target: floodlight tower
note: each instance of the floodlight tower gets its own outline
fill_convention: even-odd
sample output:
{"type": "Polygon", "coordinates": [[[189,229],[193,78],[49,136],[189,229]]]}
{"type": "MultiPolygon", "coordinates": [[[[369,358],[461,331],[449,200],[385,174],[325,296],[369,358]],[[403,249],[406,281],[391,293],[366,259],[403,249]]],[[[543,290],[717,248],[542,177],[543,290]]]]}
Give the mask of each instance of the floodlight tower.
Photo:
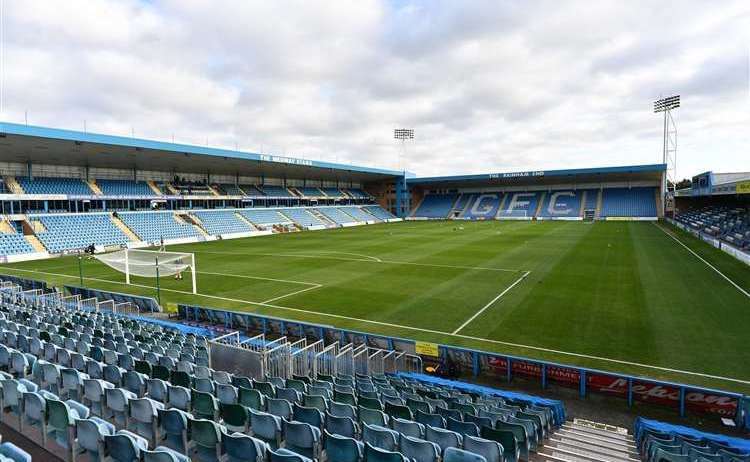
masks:
{"type": "Polygon", "coordinates": [[[399,169],[404,171],[402,160],[405,155],[406,145],[406,140],[414,140],[414,130],[401,128],[402,129],[394,129],[394,139],[401,141],[401,147],[399,153],[399,169]]]}
{"type": "Polygon", "coordinates": [[[675,185],[677,180],[676,173],[677,139],[677,134],[676,125],[671,111],[680,107],[680,94],[662,98],[655,101],[653,108],[654,113],[663,113],[663,162],[668,167],[662,180],[662,216],[665,215],[665,206],[668,196],[668,181],[672,182],[672,192],[674,195],[675,185]]]}

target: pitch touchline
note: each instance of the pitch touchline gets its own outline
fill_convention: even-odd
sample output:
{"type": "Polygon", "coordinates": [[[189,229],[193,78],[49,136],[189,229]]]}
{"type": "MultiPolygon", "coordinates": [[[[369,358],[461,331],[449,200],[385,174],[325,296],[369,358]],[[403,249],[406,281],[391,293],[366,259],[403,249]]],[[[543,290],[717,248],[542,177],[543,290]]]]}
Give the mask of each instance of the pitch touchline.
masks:
{"type": "Polygon", "coordinates": [[[196,251],[192,253],[198,254],[202,253],[211,254],[242,255],[279,257],[298,258],[315,258],[362,262],[389,264],[411,265],[418,266],[473,270],[495,271],[504,272],[512,272],[516,273],[526,271],[522,269],[514,269],[490,267],[449,265],[415,262],[397,261],[377,259],[378,261],[371,259],[378,257],[358,258],[349,258],[324,255],[315,255],[296,253],[291,254],[277,253],[250,253],[211,251],[196,251]]]}
{"type": "MultiPolygon", "coordinates": [[[[201,294],[196,294],[186,291],[162,288],[161,290],[189,295],[228,301],[251,304],[272,308],[315,315],[348,320],[352,321],[422,332],[490,343],[557,354],[639,367],[721,380],[750,385],[750,381],[708,374],[663,367],[628,361],[545,348],[503,341],[450,333],[436,330],[402,325],[384,322],[351,317],[347,316],[288,307],[262,302],[256,302],[225,297],[201,294]]],[[[80,276],[14,268],[4,268],[5,270],[27,272],[78,279],[80,276]]],[[[84,279],[122,285],[129,285],[123,282],[84,277],[84,279]]],[[[139,284],[129,284],[138,287],[154,289],[156,287],[139,284]]]]}
{"type": "Polygon", "coordinates": [[[750,293],[749,293],[715,267],[695,252],[670,232],[669,232],[659,225],[658,226],[655,222],[654,225],[671,238],[675,241],[719,275],[747,297],[750,297],[750,293]]]}
{"type": "Polygon", "coordinates": [[[464,328],[491,306],[514,287],[518,284],[531,273],[527,271],[514,282],[499,294],[467,320],[451,333],[451,335],[456,335],[464,328]]]}

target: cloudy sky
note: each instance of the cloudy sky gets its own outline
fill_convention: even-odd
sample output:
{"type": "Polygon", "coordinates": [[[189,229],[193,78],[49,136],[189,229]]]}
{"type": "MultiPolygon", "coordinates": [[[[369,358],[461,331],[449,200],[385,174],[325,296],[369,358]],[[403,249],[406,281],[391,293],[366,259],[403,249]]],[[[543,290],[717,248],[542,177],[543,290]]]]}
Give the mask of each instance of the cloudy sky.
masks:
{"type": "Polygon", "coordinates": [[[77,0],[1,0],[3,4],[2,119],[39,125],[81,129],[85,120],[89,131],[208,145],[389,168],[399,168],[398,149],[392,138],[394,127],[414,128],[416,137],[402,161],[405,168],[421,176],[648,163],[661,161],[661,118],[651,112],[652,101],[662,95],[681,93],[683,107],[677,111],[679,177],[706,171],[750,171],[750,84],[749,80],[750,4],[747,0],[714,2],[592,1],[369,1],[77,0]]]}

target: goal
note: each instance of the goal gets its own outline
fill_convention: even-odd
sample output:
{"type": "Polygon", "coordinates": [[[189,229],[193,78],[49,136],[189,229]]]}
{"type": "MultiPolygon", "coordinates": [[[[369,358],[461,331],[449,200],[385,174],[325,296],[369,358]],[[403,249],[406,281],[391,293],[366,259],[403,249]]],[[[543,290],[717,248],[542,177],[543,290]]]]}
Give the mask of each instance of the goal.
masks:
{"type": "Polygon", "coordinates": [[[113,269],[125,274],[127,284],[131,283],[130,279],[131,275],[151,278],[176,275],[189,269],[191,273],[192,285],[192,293],[197,294],[195,257],[193,253],[171,252],[135,249],[123,249],[118,251],[95,255],[95,258],[113,269]]]}

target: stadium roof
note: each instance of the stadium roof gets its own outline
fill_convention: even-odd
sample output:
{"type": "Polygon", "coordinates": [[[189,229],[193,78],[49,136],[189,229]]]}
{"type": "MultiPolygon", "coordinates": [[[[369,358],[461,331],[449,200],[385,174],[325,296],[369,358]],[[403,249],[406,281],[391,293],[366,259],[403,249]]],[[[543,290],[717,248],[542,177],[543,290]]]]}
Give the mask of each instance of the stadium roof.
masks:
{"type": "Polygon", "coordinates": [[[11,123],[0,123],[0,149],[3,161],[14,162],[143,170],[224,175],[263,176],[278,178],[308,178],[326,180],[376,181],[405,174],[399,171],[334,163],[290,157],[166,142],[11,123]]]}
{"type": "Polygon", "coordinates": [[[531,184],[538,185],[567,183],[571,182],[582,183],[589,183],[603,181],[624,181],[657,180],[661,178],[662,173],[666,171],[666,164],[642,165],[553,170],[542,171],[544,170],[465,175],[451,176],[406,178],[407,183],[411,186],[439,187],[444,188],[494,185],[503,186],[509,186],[531,184]]]}

